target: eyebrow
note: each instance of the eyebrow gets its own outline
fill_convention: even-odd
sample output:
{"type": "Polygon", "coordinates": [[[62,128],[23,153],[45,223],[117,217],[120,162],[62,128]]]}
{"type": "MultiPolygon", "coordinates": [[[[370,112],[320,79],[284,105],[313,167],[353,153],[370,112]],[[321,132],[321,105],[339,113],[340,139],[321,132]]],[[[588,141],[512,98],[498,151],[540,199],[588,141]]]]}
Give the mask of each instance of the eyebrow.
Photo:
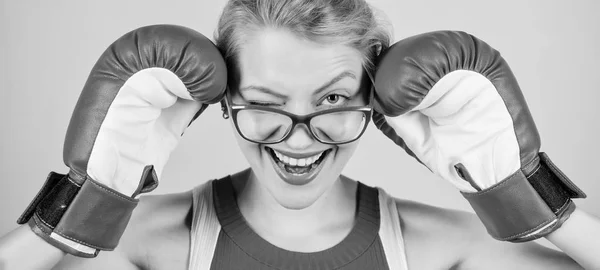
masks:
{"type": "MultiPolygon", "coordinates": [[[[335,77],[331,80],[315,90],[314,95],[318,95],[325,90],[334,84],[343,79],[347,77],[352,78],[356,80],[356,77],[354,73],[350,71],[344,71],[335,77]]],[[[276,97],[282,99],[286,99],[287,96],[277,92],[273,90],[266,87],[250,85],[245,87],[240,88],[240,91],[249,90],[256,90],[276,97]]]]}

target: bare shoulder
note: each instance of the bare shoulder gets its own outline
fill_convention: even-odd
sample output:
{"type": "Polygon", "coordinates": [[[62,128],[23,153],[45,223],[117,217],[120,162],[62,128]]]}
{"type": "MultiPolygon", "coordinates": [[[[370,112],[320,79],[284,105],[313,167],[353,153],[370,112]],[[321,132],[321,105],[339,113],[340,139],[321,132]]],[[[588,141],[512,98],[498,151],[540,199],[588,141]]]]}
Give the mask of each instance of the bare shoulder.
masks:
{"type": "Polygon", "coordinates": [[[483,265],[487,269],[574,269],[574,262],[562,252],[544,247],[534,242],[522,243],[512,243],[495,240],[488,234],[484,226],[476,215],[468,212],[433,206],[408,200],[396,199],[396,203],[405,241],[407,259],[410,267],[417,269],[480,269],[483,265]]]}
{"type": "MultiPolygon", "coordinates": [[[[487,235],[485,229],[478,218],[475,214],[463,211],[435,206],[413,201],[395,198],[399,216],[404,229],[416,233],[429,235],[440,234],[445,237],[452,238],[457,237],[463,239],[466,235],[471,236],[475,234],[480,235],[487,235]]],[[[470,238],[467,240],[476,240],[470,238]]]]}
{"type": "Polygon", "coordinates": [[[191,221],[192,221],[192,191],[172,194],[143,196],[134,212],[120,244],[127,253],[131,261],[145,269],[186,269],[189,250],[191,221]]]}
{"type": "Polygon", "coordinates": [[[408,200],[399,199],[395,199],[402,228],[406,249],[407,260],[411,268],[420,269],[454,269],[468,251],[474,242],[480,241],[480,238],[485,235],[485,230],[477,218],[474,214],[462,211],[438,207],[408,200]]]}
{"type": "Polygon", "coordinates": [[[191,214],[192,204],[192,190],[184,192],[158,195],[152,195],[142,196],[139,203],[132,216],[128,230],[131,228],[137,232],[144,231],[152,232],[161,231],[165,231],[165,229],[174,229],[178,227],[191,225],[186,221],[191,214]]]}

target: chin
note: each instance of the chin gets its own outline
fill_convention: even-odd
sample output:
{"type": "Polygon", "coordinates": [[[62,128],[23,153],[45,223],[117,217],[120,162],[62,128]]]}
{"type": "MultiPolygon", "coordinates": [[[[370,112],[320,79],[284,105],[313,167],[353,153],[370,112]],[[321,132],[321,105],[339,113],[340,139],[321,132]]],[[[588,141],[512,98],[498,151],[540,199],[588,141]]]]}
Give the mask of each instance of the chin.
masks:
{"type": "Polygon", "coordinates": [[[296,168],[288,166],[290,161],[278,153],[277,146],[259,145],[247,142],[240,137],[236,136],[240,147],[251,167],[256,183],[265,191],[281,206],[287,209],[296,210],[305,209],[313,205],[324,195],[333,188],[341,173],[356,148],[356,142],[342,146],[324,147],[319,149],[323,152],[307,158],[302,163],[306,168],[296,168]]]}
{"type": "Polygon", "coordinates": [[[291,210],[300,210],[308,208],[311,206],[321,197],[322,193],[318,193],[306,194],[308,196],[303,196],[300,194],[283,194],[283,192],[278,192],[276,191],[271,193],[273,197],[278,203],[281,207],[291,210]]]}

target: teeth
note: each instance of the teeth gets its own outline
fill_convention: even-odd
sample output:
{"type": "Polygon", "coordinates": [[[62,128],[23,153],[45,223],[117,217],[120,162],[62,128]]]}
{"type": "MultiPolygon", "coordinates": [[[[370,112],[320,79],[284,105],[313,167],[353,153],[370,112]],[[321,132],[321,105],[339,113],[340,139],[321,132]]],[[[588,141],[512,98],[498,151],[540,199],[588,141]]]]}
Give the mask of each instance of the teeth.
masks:
{"type": "Polygon", "coordinates": [[[307,164],[308,160],[307,158],[302,158],[304,159],[299,159],[297,165],[300,166],[305,166],[307,164]]]}
{"type": "Polygon", "coordinates": [[[324,152],[322,152],[316,155],[306,158],[298,159],[286,156],[279,152],[273,149],[277,158],[281,161],[287,165],[294,166],[309,166],[311,165],[319,159],[324,152]]]}

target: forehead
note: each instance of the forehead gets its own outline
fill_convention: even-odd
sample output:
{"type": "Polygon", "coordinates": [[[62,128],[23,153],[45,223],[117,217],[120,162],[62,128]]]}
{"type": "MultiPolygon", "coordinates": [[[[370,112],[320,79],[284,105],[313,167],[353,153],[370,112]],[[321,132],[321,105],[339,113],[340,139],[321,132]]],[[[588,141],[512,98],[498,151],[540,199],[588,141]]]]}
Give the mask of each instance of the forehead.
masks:
{"type": "Polygon", "coordinates": [[[300,38],[287,30],[277,29],[261,29],[253,33],[240,48],[238,56],[242,82],[253,83],[257,80],[264,83],[283,81],[301,83],[306,80],[318,83],[330,79],[345,71],[349,71],[355,74],[357,79],[362,75],[362,57],[358,51],[348,46],[339,44],[323,44],[300,38]]]}

